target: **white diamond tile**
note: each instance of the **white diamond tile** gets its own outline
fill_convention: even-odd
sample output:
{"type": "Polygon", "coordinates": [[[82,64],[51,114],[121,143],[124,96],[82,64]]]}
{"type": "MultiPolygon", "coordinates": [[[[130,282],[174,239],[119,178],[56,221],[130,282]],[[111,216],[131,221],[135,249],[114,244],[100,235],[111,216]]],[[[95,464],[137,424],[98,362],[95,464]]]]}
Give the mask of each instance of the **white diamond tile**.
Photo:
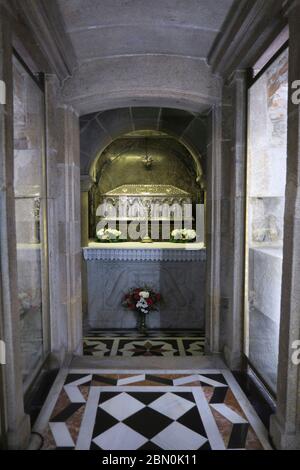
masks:
{"type": "Polygon", "coordinates": [[[126,393],[121,393],[116,396],[100,404],[99,407],[104,410],[112,416],[120,421],[125,419],[132,415],[138,411],[145,407],[145,405],[139,401],[132,397],[126,393]]]}
{"type": "Polygon", "coordinates": [[[150,440],[155,444],[164,450],[196,450],[200,448],[207,440],[205,437],[191,430],[177,422],[174,422],[150,440]]]}
{"type": "Polygon", "coordinates": [[[180,417],[192,408],[195,404],[179,396],[172,393],[166,393],[149,405],[149,407],[174,420],[178,419],[180,417]]]}
{"type": "Polygon", "coordinates": [[[143,436],[124,424],[123,423],[119,423],[114,426],[100,435],[93,439],[94,443],[104,450],[136,450],[149,440],[143,436]]]}

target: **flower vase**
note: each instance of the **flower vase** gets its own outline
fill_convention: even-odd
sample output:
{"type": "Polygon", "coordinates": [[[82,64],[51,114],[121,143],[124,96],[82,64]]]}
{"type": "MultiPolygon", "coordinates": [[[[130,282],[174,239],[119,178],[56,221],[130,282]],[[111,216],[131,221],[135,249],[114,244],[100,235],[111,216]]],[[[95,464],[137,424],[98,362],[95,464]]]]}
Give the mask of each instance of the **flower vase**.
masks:
{"type": "Polygon", "coordinates": [[[139,315],[137,324],[137,328],[140,333],[145,333],[147,332],[146,319],[146,314],[143,312],[139,312],[139,315]]]}

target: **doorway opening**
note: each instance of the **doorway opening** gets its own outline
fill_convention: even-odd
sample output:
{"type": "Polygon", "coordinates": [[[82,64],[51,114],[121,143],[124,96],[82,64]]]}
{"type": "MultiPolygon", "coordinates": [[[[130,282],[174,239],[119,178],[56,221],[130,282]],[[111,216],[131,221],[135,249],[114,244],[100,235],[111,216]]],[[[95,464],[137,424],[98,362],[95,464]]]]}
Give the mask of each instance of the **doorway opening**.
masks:
{"type": "Polygon", "coordinates": [[[83,249],[85,261],[83,269],[86,305],[84,321],[84,354],[96,357],[177,356],[195,356],[204,354],[205,280],[204,210],[205,195],[202,170],[199,159],[195,158],[183,144],[164,132],[147,130],[131,132],[116,139],[99,154],[92,167],[93,181],[88,195],[89,243],[83,249]],[[146,310],[143,320],[139,304],[142,291],[151,294],[143,300],[146,310]],[[195,235],[185,240],[175,238],[182,230],[195,235]],[[201,240],[197,239],[197,216],[201,217],[201,240]],[[107,226],[111,231],[106,233],[107,226]]]}

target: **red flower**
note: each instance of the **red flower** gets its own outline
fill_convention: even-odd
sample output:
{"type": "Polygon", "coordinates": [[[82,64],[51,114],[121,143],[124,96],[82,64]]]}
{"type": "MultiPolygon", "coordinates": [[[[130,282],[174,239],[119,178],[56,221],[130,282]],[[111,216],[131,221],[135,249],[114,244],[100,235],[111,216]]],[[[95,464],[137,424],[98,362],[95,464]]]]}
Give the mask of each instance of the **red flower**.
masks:
{"type": "Polygon", "coordinates": [[[154,304],[154,301],[150,298],[147,299],[147,303],[150,307],[151,306],[154,304]]]}

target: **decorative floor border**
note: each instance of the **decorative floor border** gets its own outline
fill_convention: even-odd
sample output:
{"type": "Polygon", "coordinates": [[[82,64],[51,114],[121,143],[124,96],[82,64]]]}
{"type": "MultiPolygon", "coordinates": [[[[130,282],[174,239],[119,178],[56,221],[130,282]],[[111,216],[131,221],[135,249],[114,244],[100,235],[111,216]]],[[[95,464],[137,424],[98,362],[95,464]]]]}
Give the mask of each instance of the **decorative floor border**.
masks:
{"type": "Polygon", "coordinates": [[[54,385],[52,392],[39,417],[34,430],[43,433],[45,440],[44,449],[64,448],[73,449],[114,449],[119,445],[121,449],[151,449],[180,450],[244,448],[255,449],[271,449],[266,430],[246,397],[229,370],[206,369],[197,371],[167,370],[127,371],[90,369],[88,370],[70,370],[61,375],[54,385]],[[146,425],[148,416],[147,432],[141,428],[141,421],[146,425]]]}

